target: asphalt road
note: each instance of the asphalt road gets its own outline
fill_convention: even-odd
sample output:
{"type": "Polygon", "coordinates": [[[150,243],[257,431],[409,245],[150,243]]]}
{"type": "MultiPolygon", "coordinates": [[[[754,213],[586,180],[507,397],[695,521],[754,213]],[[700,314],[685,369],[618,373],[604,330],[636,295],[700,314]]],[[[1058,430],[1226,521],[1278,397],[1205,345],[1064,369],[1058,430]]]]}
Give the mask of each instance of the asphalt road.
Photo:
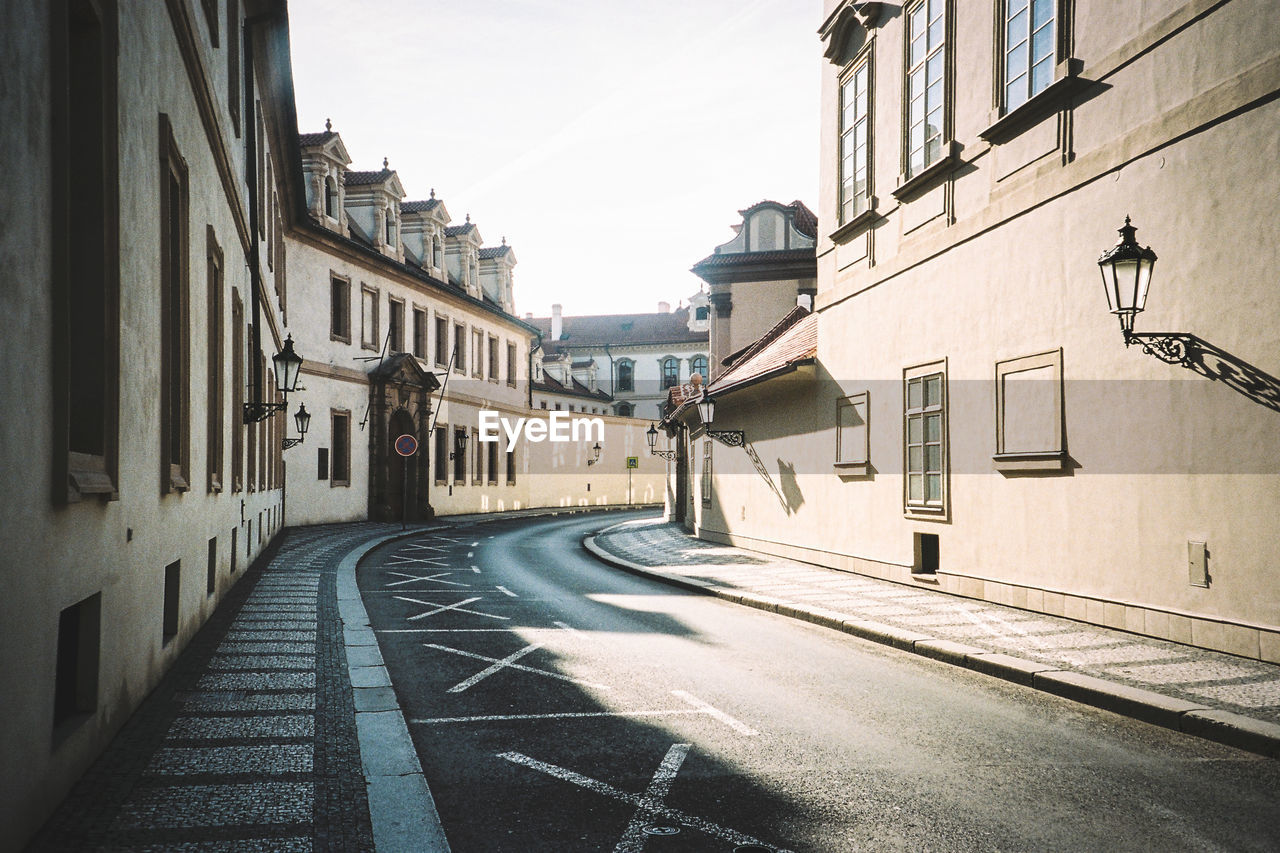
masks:
{"type": "Polygon", "coordinates": [[[1049,695],[787,618],[685,592],[605,567],[579,547],[583,534],[636,515],[607,514],[493,522],[397,541],[372,552],[357,570],[360,589],[453,851],[531,851],[935,850],[1280,850],[1280,763],[1069,702],[1049,695]]]}

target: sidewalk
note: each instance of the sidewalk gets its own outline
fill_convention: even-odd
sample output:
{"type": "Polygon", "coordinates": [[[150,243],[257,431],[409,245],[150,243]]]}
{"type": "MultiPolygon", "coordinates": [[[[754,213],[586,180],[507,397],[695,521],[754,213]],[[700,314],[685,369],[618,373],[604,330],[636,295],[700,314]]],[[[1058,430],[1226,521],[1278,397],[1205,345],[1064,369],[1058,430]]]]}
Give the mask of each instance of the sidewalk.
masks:
{"type": "Polygon", "coordinates": [[[344,556],[400,534],[399,525],[361,523],[288,529],[239,581],[104,752],[28,846],[28,851],[261,851],[265,853],[373,850],[371,822],[336,590],[337,567],[344,556]]]}
{"type": "Polygon", "coordinates": [[[1280,757],[1280,667],[1274,665],[1064,619],[871,578],[703,541],[686,534],[678,524],[648,519],[614,525],[583,541],[598,558],[621,568],[738,603],[801,619],[1171,728],[1274,757],[1280,757]]]}

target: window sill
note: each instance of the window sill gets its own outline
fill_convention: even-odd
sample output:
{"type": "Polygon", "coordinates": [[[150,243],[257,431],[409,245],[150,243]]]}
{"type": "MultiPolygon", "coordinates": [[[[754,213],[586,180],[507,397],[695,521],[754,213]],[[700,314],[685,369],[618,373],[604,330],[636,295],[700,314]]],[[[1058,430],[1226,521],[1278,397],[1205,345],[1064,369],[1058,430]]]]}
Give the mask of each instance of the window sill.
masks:
{"type": "Polygon", "coordinates": [[[945,507],[939,506],[909,505],[904,508],[904,516],[909,519],[915,520],[934,521],[948,521],[948,513],[945,507]]]}
{"type": "Polygon", "coordinates": [[[875,196],[869,196],[867,208],[862,211],[834,231],[830,233],[829,237],[833,242],[842,243],[862,230],[872,221],[878,218],[877,204],[878,200],[875,196]]]}
{"type": "Polygon", "coordinates": [[[331,332],[330,339],[334,341],[349,345],[351,342],[350,336],[338,335],[331,332]]]}
{"type": "Polygon", "coordinates": [[[935,183],[942,177],[950,173],[956,164],[955,147],[954,140],[945,144],[947,152],[936,162],[909,178],[902,176],[899,185],[890,192],[898,201],[904,201],[935,183]]]}
{"type": "Polygon", "coordinates": [[[330,481],[331,488],[342,487],[349,487],[350,484],[349,480],[339,480],[335,479],[330,481]]]}
{"type": "Polygon", "coordinates": [[[1067,59],[1057,65],[1055,71],[1055,80],[1047,87],[1013,110],[1002,116],[995,117],[990,125],[978,134],[979,138],[993,144],[999,144],[1010,140],[1061,107],[1068,98],[1089,82],[1079,76],[1083,63],[1077,59],[1067,59]]]}
{"type": "Polygon", "coordinates": [[[96,495],[105,496],[107,500],[118,500],[119,496],[112,478],[106,473],[105,457],[72,452],[68,456],[68,502],[80,502],[85,495],[96,495]]]}
{"type": "Polygon", "coordinates": [[[833,464],[833,469],[836,474],[842,477],[856,477],[869,475],[871,467],[869,461],[864,461],[860,462],[838,462],[833,464]]]}
{"type": "Polygon", "coordinates": [[[1066,455],[1064,451],[1045,451],[1043,452],[1008,453],[999,453],[992,456],[994,469],[1001,472],[1059,472],[1065,469],[1066,461],[1066,455]]]}

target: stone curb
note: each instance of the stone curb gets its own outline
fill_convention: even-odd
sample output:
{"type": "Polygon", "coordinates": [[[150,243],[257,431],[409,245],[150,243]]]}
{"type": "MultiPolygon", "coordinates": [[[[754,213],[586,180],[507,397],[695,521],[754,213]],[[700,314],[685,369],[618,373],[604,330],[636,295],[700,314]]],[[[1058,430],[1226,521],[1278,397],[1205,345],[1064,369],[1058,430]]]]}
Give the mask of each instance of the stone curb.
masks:
{"type": "Polygon", "coordinates": [[[1080,673],[867,620],[850,618],[825,608],[776,599],[652,569],[613,554],[595,543],[596,537],[624,525],[614,525],[582,538],[582,546],[600,561],[636,575],[658,580],[687,590],[824,626],[838,631],[1050,693],[1071,700],[1268,757],[1280,759],[1280,725],[1205,706],[1080,673]]]}

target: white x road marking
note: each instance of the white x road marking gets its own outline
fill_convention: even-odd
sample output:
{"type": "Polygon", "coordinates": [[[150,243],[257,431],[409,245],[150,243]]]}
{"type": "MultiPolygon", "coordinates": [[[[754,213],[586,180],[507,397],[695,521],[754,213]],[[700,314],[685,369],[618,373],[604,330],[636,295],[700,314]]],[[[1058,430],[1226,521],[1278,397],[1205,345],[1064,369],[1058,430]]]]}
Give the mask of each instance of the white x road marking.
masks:
{"type": "Polygon", "coordinates": [[[507,621],[510,617],[485,613],[464,608],[465,605],[481,600],[483,596],[475,596],[450,605],[440,605],[434,602],[422,601],[417,599],[399,596],[393,596],[399,600],[435,608],[413,616],[407,617],[407,621],[414,621],[448,611],[453,611],[507,621]]]}
{"type": "Polygon", "coordinates": [[[387,574],[404,578],[404,580],[396,581],[385,584],[386,587],[392,587],[409,583],[416,581],[434,581],[438,583],[464,587],[470,586],[463,583],[440,579],[453,572],[443,572],[427,576],[419,576],[388,570],[387,574]]]}
{"type": "Polygon", "coordinates": [[[389,558],[398,561],[389,565],[428,564],[437,567],[445,567],[447,562],[446,558],[442,557],[434,558],[415,558],[407,557],[397,554],[392,554],[389,558]]]}
{"type": "Polygon", "coordinates": [[[677,773],[686,758],[691,745],[686,743],[676,743],[670,748],[641,798],[641,803],[633,814],[620,841],[616,846],[614,853],[642,853],[647,836],[643,829],[651,820],[649,816],[654,810],[662,808],[677,773]]]}
{"type": "Polygon", "coordinates": [[[514,663],[514,661],[542,647],[543,643],[533,643],[501,660],[449,647],[433,644],[423,644],[428,648],[452,653],[461,656],[489,662],[493,665],[450,688],[447,692],[457,693],[465,691],[480,681],[505,668],[509,668],[605,690],[610,689],[607,685],[600,684],[563,675],[558,673],[514,663]]]}
{"type": "Polygon", "coordinates": [[[443,547],[420,544],[409,543],[402,546],[399,550],[428,550],[440,552],[444,552],[449,549],[443,547]]]}
{"type": "MultiPolygon", "coordinates": [[[[792,852],[768,844],[748,835],[663,804],[658,794],[664,796],[670,785],[667,775],[673,778],[688,749],[688,744],[676,744],[671,748],[644,795],[631,794],[608,784],[564,768],[542,762],[517,752],[501,753],[498,757],[578,786],[606,797],[635,806],[638,816],[642,813],[650,819],[661,818],[685,826],[734,845],[757,845],[781,853],[792,852]],[[676,751],[678,747],[684,747],[684,753],[676,751]]],[[[641,850],[640,846],[624,847],[629,839],[625,834],[614,852],[641,850]]],[[[629,823],[627,833],[632,828],[629,823]]]]}

